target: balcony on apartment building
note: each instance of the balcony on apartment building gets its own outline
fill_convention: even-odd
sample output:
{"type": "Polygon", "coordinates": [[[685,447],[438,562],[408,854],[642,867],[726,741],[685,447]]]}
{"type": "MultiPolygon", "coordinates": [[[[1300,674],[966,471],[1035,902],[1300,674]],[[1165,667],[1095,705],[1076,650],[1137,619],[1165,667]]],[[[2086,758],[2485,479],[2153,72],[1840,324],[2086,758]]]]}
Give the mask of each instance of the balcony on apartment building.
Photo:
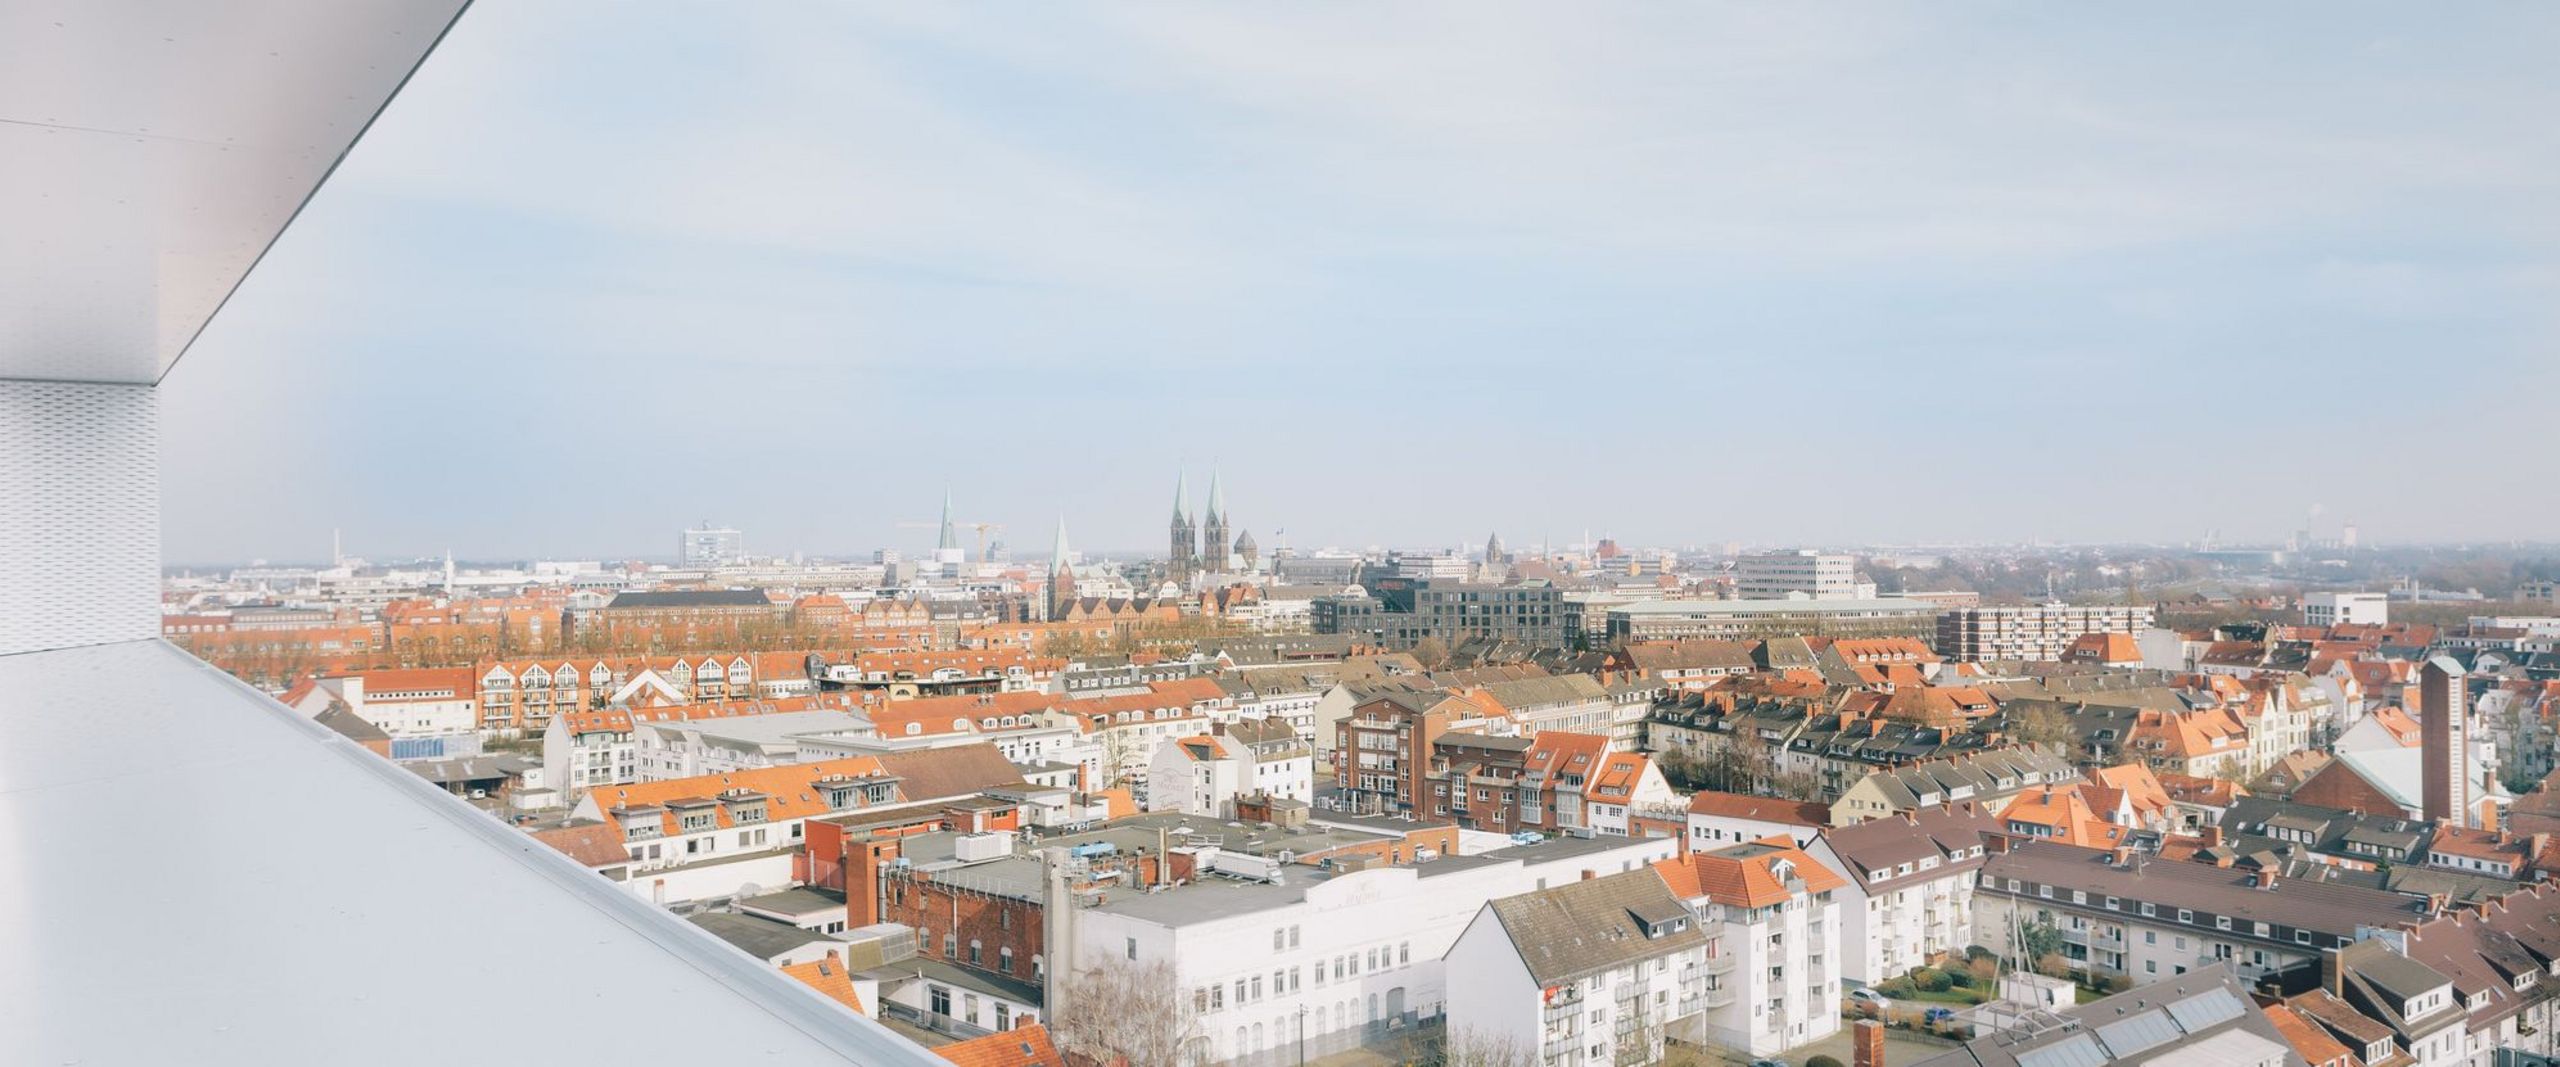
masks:
{"type": "Polygon", "coordinates": [[[25,0],[0,6],[0,160],[0,522],[0,693],[0,924],[1,1064],[445,1064],[461,1049],[501,1049],[514,1060],[646,1067],[731,1062],[932,1067],[944,1061],[184,652],[160,636],[159,392],[164,376],[255,263],[462,15],[463,0],[248,0],[211,6],[117,0],[25,0]],[[681,1025],[596,1027],[543,1011],[493,1011],[488,977],[498,961],[538,961],[604,991],[617,1018],[681,1020],[681,1025]],[[172,951],[165,925],[134,916],[182,917],[185,951],[172,951]],[[248,826],[293,848],[239,848],[248,826]]]}

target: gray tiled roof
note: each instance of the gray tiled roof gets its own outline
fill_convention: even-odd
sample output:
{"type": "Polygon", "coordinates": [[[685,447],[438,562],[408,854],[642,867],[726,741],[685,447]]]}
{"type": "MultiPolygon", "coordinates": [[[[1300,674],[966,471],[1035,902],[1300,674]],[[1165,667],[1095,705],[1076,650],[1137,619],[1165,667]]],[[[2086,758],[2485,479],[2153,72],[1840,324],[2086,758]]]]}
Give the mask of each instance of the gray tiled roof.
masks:
{"type": "Polygon", "coordinates": [[[1689,919],[1685,907],[1656,872],[1649,868],[1560,886],[1490,902],[1487,906],[1512,942],[1534,980],[1541,985],[1553,985],[1705,943],[1705,934],[1689,919]],[[1647,919],[1667,920],[1679,929],[1648,938],[1647,919]]]}

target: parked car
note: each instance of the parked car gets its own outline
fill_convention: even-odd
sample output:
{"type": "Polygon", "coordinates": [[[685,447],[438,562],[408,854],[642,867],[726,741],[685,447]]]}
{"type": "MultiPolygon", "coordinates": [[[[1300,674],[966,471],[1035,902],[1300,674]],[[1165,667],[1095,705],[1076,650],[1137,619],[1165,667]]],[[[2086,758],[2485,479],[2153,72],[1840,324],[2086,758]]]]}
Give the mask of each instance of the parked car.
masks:
{"type": "Polygon", "coordinates": [[[1934,1006],[1927,1009],[1924,1014],[1924,1023],[1935,1024],[1952,1020],[1956,1013],[1954,1009],[1942,1006],[1934,1006]]]}
{"type": "Polygon", "coordinates": [[[1894,1005],[1894,1001],[1870,988],[1861,988],[1848,992],[1847,999],[1850,1003],[1859,1007],[1862,1012],[1875,1017],[1883,1017],[1894,1005]]]}
{"type": "Polygon", "coordinates": [[[1789,1067],[1786,1061],[1778,1059],[1756,1059],[1749,1062],[1749,1067],[1789,1067]]]}

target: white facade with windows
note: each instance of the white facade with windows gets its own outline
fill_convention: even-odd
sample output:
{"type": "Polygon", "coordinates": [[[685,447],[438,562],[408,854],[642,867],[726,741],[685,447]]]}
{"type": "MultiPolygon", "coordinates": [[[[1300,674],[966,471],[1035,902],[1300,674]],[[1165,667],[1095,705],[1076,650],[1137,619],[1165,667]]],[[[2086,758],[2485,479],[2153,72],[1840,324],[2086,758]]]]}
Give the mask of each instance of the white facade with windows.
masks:
{"type": "Polygon", "coordinates": [[[1594,876],[1632,871],[1676,852],[1676,840],[1557,841],[1499,851],[1436,871],[1432,863],[1327,873],[1303,867],[1275,867],[1278,884],[1215,875],[1161,892],[1114,894],[1096,906],[1075,910],[1067,934],[1078,966],[1169,961],[1199,1020],[1208,1061],[1256,1064],[1295,1063],[1302,1035],[1308,1059],[1403,1035],[1445,1010],[1445,955],[1485,902],[1594,876]]]}

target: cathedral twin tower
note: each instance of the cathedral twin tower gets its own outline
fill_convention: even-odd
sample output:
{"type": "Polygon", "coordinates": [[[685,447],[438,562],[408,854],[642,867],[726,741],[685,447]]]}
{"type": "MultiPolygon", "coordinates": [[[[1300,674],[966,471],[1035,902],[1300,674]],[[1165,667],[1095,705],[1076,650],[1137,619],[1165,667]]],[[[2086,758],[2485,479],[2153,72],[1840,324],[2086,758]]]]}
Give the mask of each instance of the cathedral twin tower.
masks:
{"type": "Polygon", "coordinates": [[[1191,516],[1185,479],[1178,477],[1170,532],[1169,575],[1174,582],[1188,584],[1195,576],[1254,569],[1258,562],[1258,548],[1249,532],[1236,534],[1230,542],[1230,521],[1219,477],[1213,471],[1206,511],[1196,523],[1191,516]]]}

